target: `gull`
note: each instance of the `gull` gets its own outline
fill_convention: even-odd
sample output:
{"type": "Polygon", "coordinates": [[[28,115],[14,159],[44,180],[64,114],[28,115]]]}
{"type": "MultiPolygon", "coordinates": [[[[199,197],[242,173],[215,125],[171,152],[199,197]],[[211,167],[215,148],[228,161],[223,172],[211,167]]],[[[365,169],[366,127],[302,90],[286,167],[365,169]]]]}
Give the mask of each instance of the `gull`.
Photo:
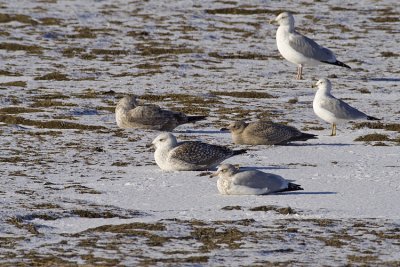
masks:
{"type": "Polygon", "coordinates": [[[164,131],[171,131],[178,126],[182,124],[194,122],[205,119],[207,116],[188,116],[183,113],[162,109],[156,105],[139,105],[137,101],[137,96],[133,95],[129,95],[122,98],[118,103],[115,110],[116,120],[118,126],[125,129],[132,128],[148,129],[164,131]]]}
{"type": "Polygon", "coordinates": [[[319,80],[316,84],[318,88],[313,101],[313,109],[316,115],[323,120],[331,124],[332,124],[332,129],[331,136],[336,136],[336,124],[341,123],[348,121],[363,119],[370,120],[381,120],[371,116],[369,116],[353,107],[341,100],[336,98],[330,93],[332,88],[331,83],[329,79],[324,78],[319,80]]]}
{"type": "Polygon", "coordinates": [[[315,41],[297,32],[294,25],[294,18],[292,14],[288,12],[283,12],[276,17],[275,21],[279,23],[279,26],[276,35],[277,46],[279,51],[284,58],[298,66],[296,79],[302,79],[302,72],[303,66],[308,65],[312,66],[324,63],[345,67],[351,69],[349,66],[337,60],[334,53],[330,50],[317,44],[315,41]]]}
{"type": "Polygon", "coordinates": [[[227,128],[231,131],[232,139],[235,144],[254,145],[281,145],[286,144],[293,141],[305,141],[309,139],[317,139],[316,135],[312,134],[305,133],[300,131],[294,127],[276,123],[272,122],[273,121],[262,120],[255,122],[246,123],[243,119],[242,121],[236,121],[230,124],[227,128]]]}
{"type": "Polygon", "coordinates": [[[152,144],[156,149],[154,155],[155,160],[157,164],[162,170],[171,171],[188,171],[207,170],[215,167],[223,161],[233,156],[246,153],[246,149],[232,150],[226,147],[204,143],[199,141],[192,141],[178,142],[175,136],[170,133],[162,133],[153,140],[152,144]]]}
{"type": "Polygon", "coordinates": [[[257,170],[253,170],[241,171],[232,165],[230,164],[223,164],[210,176],[213,177],[218,176],[217,186],[220,193],[228,195],[260,195],[281,192],[290,191],[305,190],[300,185],[289,182],[280,176],[271,173],[267,173],[257,170]]]}

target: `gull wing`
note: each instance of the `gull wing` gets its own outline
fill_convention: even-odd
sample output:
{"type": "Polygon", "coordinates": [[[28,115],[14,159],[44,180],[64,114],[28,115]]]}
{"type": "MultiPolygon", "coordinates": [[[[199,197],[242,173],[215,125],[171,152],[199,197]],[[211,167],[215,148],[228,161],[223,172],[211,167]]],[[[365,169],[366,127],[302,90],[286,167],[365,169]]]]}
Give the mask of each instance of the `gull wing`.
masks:
{"type": "Polygon", "coordinates": [[[205,143],[197,141],[189,141],[181,143],[175,148],[170,152],[170,157],[178,160],[192,164],[201,165],[214,165],[233,155],[233,151],[228,148],[220,146],[205,143]]]}
{"type": "Polygon", "coordinates": [[[289,37],[289,45],[296,51],[302,54],[307,57],[312,58],[317,61],[334,62],[336,61],[336,58],[332,51],[319,45],[313,40],[295,31],[295,32],[291,33],[289,37]]]}
{"type": "Polygon", "coordinates": [[[321,101],[320,104],[321,108],[322,108],[330,112],[335,115],[338,119],[346,119],[344,120],[358,119],[363,118],[368,116],[364,113],[350,106],[350,105],[343,101],[334,97],[330,97],[321,101]]]}
{"type": "Polygon", "coordinates": [[[299,135],[300,132],[295,128],[293,127],[268,121],[260,121],[249,125],[249,134],[256,137],[262,138],[266,138],[269,140],[286,140],[291,138],[291,137],[299,135]]]}
{"type": "Polygon", "coordinates": [[[173,123],[175,124],[182,116],[183,114],[163,109],[156,105],[143,105],[139,106],[132,110],[130,110],[127,117],[129,121],[140,124],[147,125],[160,125],[160,127],[166,124],[173,123]]]}

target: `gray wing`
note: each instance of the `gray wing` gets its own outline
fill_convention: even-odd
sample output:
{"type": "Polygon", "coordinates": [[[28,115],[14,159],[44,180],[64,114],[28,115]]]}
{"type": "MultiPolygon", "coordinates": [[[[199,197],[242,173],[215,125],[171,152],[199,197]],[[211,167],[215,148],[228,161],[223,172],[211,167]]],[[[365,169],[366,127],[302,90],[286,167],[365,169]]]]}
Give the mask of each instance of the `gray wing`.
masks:
{"type": "Polygon", "coordinates": [[[280,190],[284,186],[285,180],[280,176],[269,173],[265,173],[257,170],[247,171],[240,172],[235,175],[234,184],[239,185],[246,186],[252,188],[268,188],[269,191],[273,191],[280,190]]]}
{"type": "Polygon", "coordinates": [[[142,105],[144,106],[139,106],[132,110],[130,110],[127,117],[130,122],[139,123],[145,125],[159,125],[161,126],[167,124],[178,124],[178,122],[183,120],[185,116],[181,113],[162,109],[156,105],[142,105]]]}
{"type": "Polygon", "coordinates": [[[171,158],[192,164],[201,165],[213,165],[222,161],[227,158],[233,156],[233,152],[231,149],[221,146],[213,145],[195,141],[189,141],[180,143],[177,147],[173,149],[170,153],[171,158]]]}
{"type": "Polygon", "coordinates": [[[332,51],[319,45],[313,40],[295,31],[295,32],[290,35],[289,40],[289,44],[293,49],[307,57],[312,58],[317,61],[334,62],[336,61],[336,58],[332,51]]]}
{"type": "Polygon", "coordinates": [[[366,114],[352,107],[343,101],[334,97],[330,97],[328,98],[323,100],[320,104],[321,108],[322,108],[332,113],[339,119],[344,119],[348,120],[355,119],[366,118],[367,116],[366,114]]]}
{"type": "Polygon", "coordinates": [[[265,138],[272,141],[273,140],[286,140],[292,138],[290,137],[298,136],[300,133],[296,128],[289,126],[268,121],[260,121],[250,125],[249,129],[249,133],[254,136],[257,137],[261,138],[265,138]]]}

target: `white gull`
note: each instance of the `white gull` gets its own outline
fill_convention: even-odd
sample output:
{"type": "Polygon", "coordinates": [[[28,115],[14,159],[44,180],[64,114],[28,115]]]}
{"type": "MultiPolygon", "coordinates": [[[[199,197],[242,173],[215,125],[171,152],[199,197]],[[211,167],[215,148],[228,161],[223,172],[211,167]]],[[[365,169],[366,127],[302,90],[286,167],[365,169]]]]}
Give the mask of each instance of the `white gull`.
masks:
{"type": "Polygon", "coordinates": [[[308,65],[312,66],[324,63],[336,65],[350,69],[350,67],[342,62],[338,61],[332,51],[319,45],[313,40],[297,32],[294,25],[294,18],[292,14],[288,12],[283,12],[276,17],[275,21],[279,23],[279,26],[276,35],[277,47],[282,56],[287,60],[297,65],[298,64],[297,79],[302,79],[302,72],[303,66],[308,65]]]}
{"type": "Polygon", "coordinates": [[[313,109],[316,115],[328,123],[332,124],[332,130],[331,135],[334,136],[336,135],[336,124],[354,120],[358,120],[362,119],[369,120],[381,120],[371,116],[369,116],[353,107],[341,100],[336,98],[330,93],[332,88],[331,83],[329,79],[324,78],[319,80],[316,84],[318,88],[313,101],[313,109]]]}
{"type": "Polygon", "coordinates": [[[213,177],[218,176],[217,186],[220,193],[228,195],[260,195],[281,192],[303,190],[301,186],[290,182],[281,177],[281,176],[270,173],[266,173],[258,170],[251,170],[241,171],[232,165],[230,164],[222,164],[212,176],[213,177]]]}

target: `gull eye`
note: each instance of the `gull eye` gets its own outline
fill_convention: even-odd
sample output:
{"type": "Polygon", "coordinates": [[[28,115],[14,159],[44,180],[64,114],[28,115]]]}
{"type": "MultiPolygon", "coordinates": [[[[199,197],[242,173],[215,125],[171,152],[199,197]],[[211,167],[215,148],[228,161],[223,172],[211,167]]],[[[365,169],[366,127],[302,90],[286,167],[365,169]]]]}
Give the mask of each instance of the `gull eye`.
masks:
{"type": "Polygon", "coordinates": [[[159,139],[160,142],[162,142],[166,139],[159,139]]]}

